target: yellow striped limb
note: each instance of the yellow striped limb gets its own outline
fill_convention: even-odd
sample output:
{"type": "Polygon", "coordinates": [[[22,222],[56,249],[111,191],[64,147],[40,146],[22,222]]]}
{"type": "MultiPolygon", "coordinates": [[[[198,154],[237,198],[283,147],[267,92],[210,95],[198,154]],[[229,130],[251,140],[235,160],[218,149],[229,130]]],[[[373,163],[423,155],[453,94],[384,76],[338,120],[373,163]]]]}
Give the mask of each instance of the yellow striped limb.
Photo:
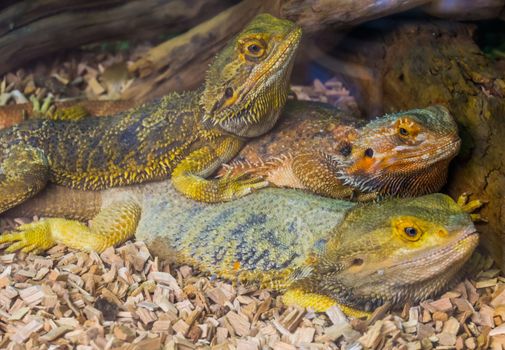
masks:
{"type": "Polygon", "coordinates": [[[297,288],[287,290],[282,299],[285,304],[290,305],[296,305],[307,308],[311,308],[317,312],[324,312],[332,306],[338,306],[346,316],[357,318],[368,318],[371,314],[371,313],[355,309],[338,303],[333,299],[327,296],[321,294],[306,292],[297,288]]]}
{"type": "Polygon", "coordinates": [[[104,209],[90,222],[89,226],[78,221],[59,218],[47,219],[19,226],[16,232],[0,235],[0,243],[12,243],[5,252],[12,252],[18,250],[25,252],[38,252],[46,250],[57,244],[63,244],[71,248],[86,251],[102,252],[107,248],[121,243],[133,236],[140,220],[141,208],[134,200],[119,201],[104,209]]]}
{"type": "Polygon", "coordinates": [[[227,138],[220,141],[216,141],[216,145],[212,147],[208,145],[193,152],[179,163],[172,173],[172,183],[177,190],[189,198],[208,203],[228,201],[244,196],[250,193],[254,190],[266,187],[269,183],[260,178],[243,179],[242,176],[236,177],[226,177],[215,180],[206,180],[205,178],[213,173],[222,163],[226,162],[239,152],[243,144],[243,142],[234,138],[227,138]]]}

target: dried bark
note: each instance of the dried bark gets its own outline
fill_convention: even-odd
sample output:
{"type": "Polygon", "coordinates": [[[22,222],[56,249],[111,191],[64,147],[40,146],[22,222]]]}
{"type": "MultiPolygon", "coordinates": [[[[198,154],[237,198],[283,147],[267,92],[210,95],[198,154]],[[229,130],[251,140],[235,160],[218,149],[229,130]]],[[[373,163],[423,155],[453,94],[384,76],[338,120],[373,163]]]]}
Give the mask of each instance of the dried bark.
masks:
{"type": "Polygon", "coordinates": [[[152,51],[146,58],[133,67],[133,71],[141,70],[144,78],[148,69],[151,73],[151,79],[146,80],[143,88],[140,82],[122,97],[143,100],[149,97],[162,95],[173,89],[181,90],[191,88],[199,84],[211,57],[257,13],[266,12],[298,22],[308,32],[314,32],[331,25],[341,27],[354,25],[375,18],[402,11],[430,2],[430,0],[397,0],[380,3],[370,0],[360,0],[359,7],[355,1],[341,0],[245,0],[235,6],[233,11],[220,12],[230,5],[231,1],[215,0],[136,0],[122,1],[118,0],[92,1],[46,0],[34,1],[21,0],[7,2],[0,7],[0,75],[38,57],[66,48],[76,47],[87,43],[120,38],[130,38],[146,32],[180,33],[215,15],[216,17],[173,39],[168,41],[152,51]],[[187,57],[187,62],[180,62],[187,57]],[[154,85],[153,92],[149,88],[154,85]]]}
{"type": "Polygon", "coordinates": [[[323,0],[312,2],[304,0],[278,0],[272,1],[244,0],[233,7],[229,8],[213,18],[195,27],[190,31],[165,42],[149,51],[150,52],[131,67],[131,71],[141,77],[122,95],[122,99],[134,99],[138,101],[143,101],[166,94],[171,91],[189,89],[201,84],[205,71],[213,56],[250,20],[258,13],[267,12],[296,22],[302,26],[307,35],[331,26],[339,28],[352,26],[371,19],[406,10],[431,2],[427,0],[398,0],[381,3],[370,0],[361,0],[358,7],[356,2],[344,0],[323,0]]]}
{"type": "Polygon", "coordinates": [[[505,9],[505,0],[461,0],[457,1],[451,0],[436,0],[422,9],[429,14],[442,18],[449,18],[453,20],[477,20],[492,19],[498,17],[505,9]]]}
{"type": "Polygon", "coordinates": [[[499,266],[505,271],[505,149],[503,145],[505,138],[505,73],[494,66],[494,62],[485,57],[473,39],[474,26],[465,24],[446,22],[396,24],[392,27],[377,31],[373,34],[368,33],[367,42],[359,46],[341,47],[339,52],[347,52],[339,58],[364,66],[372,75],[360,78],[349,72],[343,72],[348,83],[361,93],[357,94],[358,104],[364,108],[369,116],[387,112],[426,106],[432,104],[442,104],[448,107],[460,126],[460,134],[463,140],[460,156],[454,161],[447,189],[454,198],[466,191],[473,193],[476,198],[490,200],[489,204],[482,210],[482,215],[490,222],[477,225],[483,245],[488,249],[499,266]]]}
{"type": "Polygon", "coordinates": [[[227,41],[258,13],[265,9],[260,1],[243,1],[193,28],[187,32],[165,42],[153,48],[143,57],[135,62],[129,69],[133,73],[138,75],[139,79],[136,79],[132,86],[123,93],[122,99],[144,101],[164,95],[171,91],[192,89],[200,85],[211,60],[227,41]]]}
{"type": "Polygon", "coordinates": [[[25,0],[14,2],[0,11],[0,49],[2,53],[0,60],[0,75],[33,59],[62,49],[76,47],[87,43],[112,39],[137,37],[143,33],[179,33],[210,17],[229,5],[229,1],[217,0],[133,0],[125,1],[115,0],[93,1],[79,0],[49,0],[29,1],[25,0]]]}

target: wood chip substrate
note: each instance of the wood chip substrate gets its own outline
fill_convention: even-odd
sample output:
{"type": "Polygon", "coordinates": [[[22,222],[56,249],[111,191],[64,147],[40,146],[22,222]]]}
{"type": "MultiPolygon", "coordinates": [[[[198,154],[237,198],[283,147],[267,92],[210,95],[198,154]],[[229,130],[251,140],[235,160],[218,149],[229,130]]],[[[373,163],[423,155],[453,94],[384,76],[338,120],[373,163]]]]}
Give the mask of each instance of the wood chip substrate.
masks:
{"type": "MultiPolygon", "coordinates": [[[[348,320],[336,306],[323,313],[283,305],[280,295],[268,290],[259,290],[254,286],[242,285],[201,274],[188,266],[175,266],[151,256],[143,242],[128,242],[116,249],[110,248],[101,254],[77,252],[58,245],[42,255],[6,254],[0,245],[0,349],[76,349],[80,350],[113,349],[221,349],[255,350],[266,349],[282,350],[301,349],[396,349],[400,350],[505,349],[505,277],[488,262],[482,272],[470,276],[436,299],[390,311],[387,307],[378,308],[369,320],[348,320]]],[[[0,78],[0,105],[26,102],[31,95],[41,99],[50,92],[59,100],[80,97],[113,99],[130,82],[120,57],[91,53],[62,62],[55,62],[48,67],[41,64],[32,69],[16,71],[0,78]]],[[[325,83],[315,80],[312,86],[297,86],[291,87],[298,99],[326,102],[351,110],[356,109],[356,103],[345,87],[337,80],[331,79],[325,83]]],[[[0,233],[15,227],[13,222],[4,222],[5,226],[0,225],[0,233]]]]}
{"type": "Polygon", "coordinates": [[[0,254],[0,349],[7,349],[175,349],[239,349],[248,350],[271,349],[279,350],[302,349],[486,349],[503,349],[505,342],[505,278],[488,263],[484,271],[462,282],[435,300],[428,300],[418,305],[405,305],[403,310],[390,311],[380,307],[369,320],[349,320],[335,307],[323,313],[283,305],[280,296],[268,290],[259,290],[253,286],[241,285],[202,275],[188,266],[174,266],[152,257],[143,242],[129,242],[115,249],[111,248],[100,254],[71,251],[61,246],[54,247],[44,255],[0,254]]]}

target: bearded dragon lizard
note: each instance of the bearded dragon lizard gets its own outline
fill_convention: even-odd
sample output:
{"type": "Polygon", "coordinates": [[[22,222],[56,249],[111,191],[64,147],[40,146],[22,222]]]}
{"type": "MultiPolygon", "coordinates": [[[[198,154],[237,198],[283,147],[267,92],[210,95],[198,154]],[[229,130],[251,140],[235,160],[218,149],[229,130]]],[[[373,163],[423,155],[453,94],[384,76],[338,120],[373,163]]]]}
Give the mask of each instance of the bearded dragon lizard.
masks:
{"type": "MultiPolygon", "coordinates": [[[[449,161],[459,152],[460,142],[457,126],[449,112],[443,106],[434,106],[387,115],[367,123],[350,112],[321,103],[301,101],[288,101],[276,126],[269,132],[261,137],[249,141],[230,165],[223,165],[218,174],[239,177],[245,174],[263,178],[273,186],[305,189],[325,196],[363,201],[386,196],[416,196],[438,191],[445,183],[449,161]]],[[[53,118],[79,118],[85,115],[102,115],[106,113],[118,113],[129,101],[83,101],[71,104],[58,104],[55,113],[43,116],[53,118]]],[[[22,106],[27,112],[31,109],[30,105],[22,106]]],[[[11,113],[17,112],[10,108],[11,113]]]]}
{"type": "Polygon", "coordinates": [[[226,165],[221,174],[261,176],[273,186],[304,189],[326,196],[337,198],[354,198],[361,201],[380,197],[395,196],[403,197],[416,196],[436,192],[445,184],[450,160],[457,155],[461,143],[456,123],[446,108],[441,105],[389,114],[368,122],[321,103],[304,103],[288,101],[279,124],[269,133],[248,143],[230,165],[226,165]]]}
{"type": "Polygon", "coordinates": [[[211,205],[193,201],[177,194],[168,180],[100,191],[80,191],[52,185],[34,198],[3,215],[16,217],[30,215],[75,217],[84,220],[92,219],[88,226],[79,221],[51,218],[23,225],[16,232],[0,235],[0,243],[12,243],[6,250],[41,251],[60,243],[77,249],[101,251],[135,236],[139,240],[145,241],[154,255],[192,265],[199,269],[224,278],[246,282],[257,281],[262,286],[286,291],[283,300],[320,311],[338,303],[348,315],[360,316],[385,302],[400,305],[407,301],[417,302],[441,291],[452,283],[478,243],[478,236],[469,215],[447,195],[433,194],[416,198],[398,198],[364,204],[327,198],[289,189],[266,189],[235,201],[211,205]]]}
{"type": "Polygon", "coordinates": [[[208,70],[204,86],[195,91],[171,95],[111,117],[99,118],[87,118],[74,122],[33,119],[0,131],[0,212],[19,204],[38,192],[50,182],[82,190],[95,190],[162,179],[170,177],[176,189],[188,197],[207,202],[227,201],[247,194],[268,184],[260,178],[240,179],[228,177],[216,180],[206,180],[221,164],[228,161],[238,153],[247,139],[261,135],[273,127],[288,97],[290,73],[301,35],[301,28],[289,21],[263,14],[258,16],[219,53],[208,70]]]}

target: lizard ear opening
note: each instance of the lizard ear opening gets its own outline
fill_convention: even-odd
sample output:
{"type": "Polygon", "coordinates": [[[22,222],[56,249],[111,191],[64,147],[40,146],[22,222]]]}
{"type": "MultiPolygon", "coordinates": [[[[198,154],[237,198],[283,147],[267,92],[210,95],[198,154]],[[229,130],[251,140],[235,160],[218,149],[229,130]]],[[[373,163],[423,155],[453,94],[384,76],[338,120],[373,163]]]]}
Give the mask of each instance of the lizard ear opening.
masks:
{"type": "Polygon", "coordinates": [[[347,157],[352,153],[352,145],[350,143],[347,143],[343,144],[339,151],[342,156],[347,157]]]}

